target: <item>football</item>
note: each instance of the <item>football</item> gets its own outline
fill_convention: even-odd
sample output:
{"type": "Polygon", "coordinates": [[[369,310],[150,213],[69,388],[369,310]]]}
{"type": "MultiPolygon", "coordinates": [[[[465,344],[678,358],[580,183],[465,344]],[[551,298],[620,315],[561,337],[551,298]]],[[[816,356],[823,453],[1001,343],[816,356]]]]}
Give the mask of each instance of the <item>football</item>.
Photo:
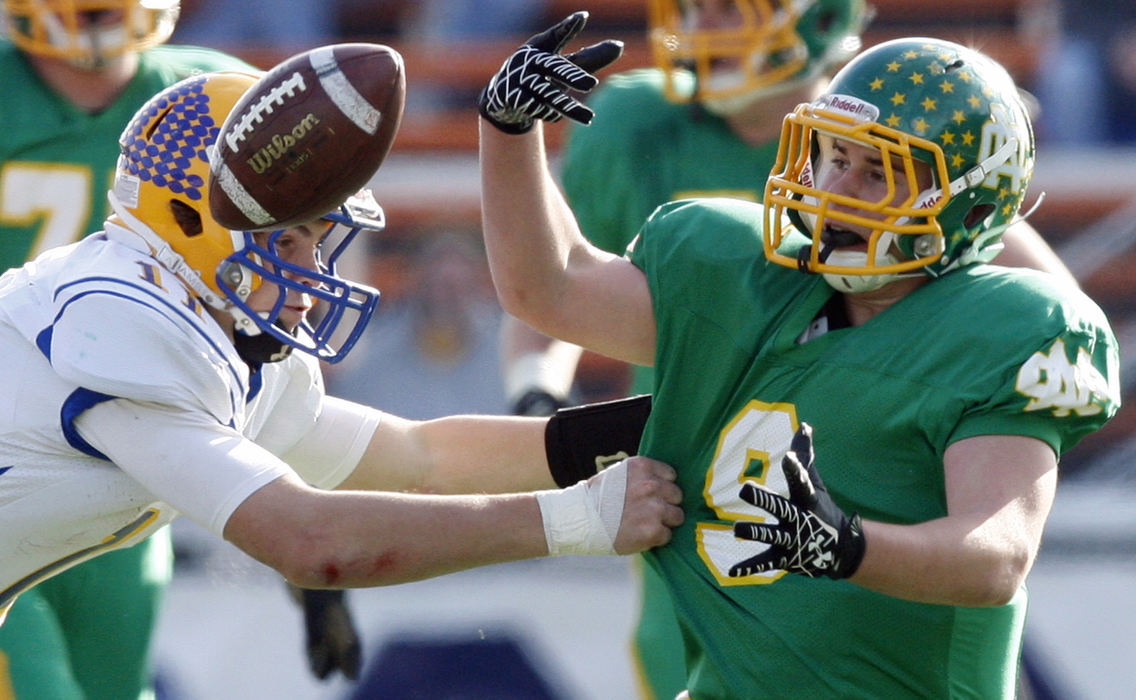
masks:
{"type": "Polygon", "coordinates": [[[231,230],[264,230],[284,228],[323,217],[368,183],[389,152],[400,124],[405,100],[405,72],[401,54],[386,46],[366,43],[345,43],[319,47],[293,56],[271,69],[241,97],[222,125],[210,156],[210,211],[217,222],[231,230]]]}

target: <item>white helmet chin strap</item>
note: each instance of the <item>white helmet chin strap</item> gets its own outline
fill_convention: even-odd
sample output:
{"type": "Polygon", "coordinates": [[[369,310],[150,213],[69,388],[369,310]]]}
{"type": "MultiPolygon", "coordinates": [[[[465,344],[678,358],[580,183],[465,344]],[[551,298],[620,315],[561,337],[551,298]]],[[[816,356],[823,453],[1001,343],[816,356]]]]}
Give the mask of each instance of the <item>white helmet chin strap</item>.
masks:
{"type": "MultiPolygon", "coordinates": [[[[822,276],[829,285],[838,291],[846,293],[857,293],[873,291],[891,282],[904,277],[914,276],[910,273],[893,273],[869,275],[830,273],[822,273],[822,276]]],[[[866,252],[836,249],[827,258],[826,263],[848,267],[868,267],[868,257],[866,252]]],[[[889,253],[877,254],[876,266],[897,264],[899,260],[889,253]]],[[[886,250],[890,245],[890,239],[884,247],[884,236],[891,238],[894,234],[884,234],[881,238],[880,250],[886,250]]]]}
{"type": "MultiPolygon", "coordinates": [[[[857,274],[821,273],[826,282],[839,292],[856,293],[873,291],[897,279],[913,275],[909,273],[895,273],[868,275],[857,274]]],[[[843,267],[862,268],[868,267],[869,261],[867,251],[854,251],[836,248],[827,255],[822,262],[843,267]]],[[[900,262],[890,251],[895,238],[895,233],[885,232],[880,235],[876,248],[875,266],[893,265],[900,262]]],[[[817,217],[812,212],[797,211],[811,230],[816,230],[817,217]]],[[[803,200],[816,206],[816,198],[806,195],[803,200]]]]}

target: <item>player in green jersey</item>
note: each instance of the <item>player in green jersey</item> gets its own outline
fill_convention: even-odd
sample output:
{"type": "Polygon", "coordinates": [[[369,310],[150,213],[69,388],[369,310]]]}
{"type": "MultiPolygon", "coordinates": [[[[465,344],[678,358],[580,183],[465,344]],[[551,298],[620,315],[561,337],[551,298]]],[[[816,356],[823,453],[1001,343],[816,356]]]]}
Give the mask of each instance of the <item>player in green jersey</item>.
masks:
{"type": "MultiPolygon", "coordinates": [[[[737,0],[691,3],[686,0],[647,0],[656,67],[626,71],[607,77],[587,102],[597,115],[586,128],[569,125],[559,178],[582,233],[598,248],[621,255],[646,218],[662,203],[690,197],[728,197],[761,202],[765,180],[775,161],[783,116],[823,92],[833,70],[860,50],[860,34],[871,13],[862,0],[737,0]],[[745,63],[730,60],[741,51],[750,57],[745,63]]],[[[547,337],[507,317],[503,336],[505,389],[516,412],[542,415],[567,404],[581,348],[547,337]]],[[[685,684],[678,628],[662,583],[649,567],[641,569],[642,609],[634,638],[634,656],[645,697],[672,698],[685,684]]],[[[1029,266],[1068,276],[1068,271],[1031,227],[1022,221],[1005,240],[1007,249],[998,262],[1029,266]]],[[[653,392],[651,368],[634,367],[630,385],[632,395],[653,392]]]]}
{"type": "MultiPolygon", "coordinates": [[[[177,0],[96,0],[79,3],[51,3],[40,0],[3,0],[3,11],[8,41],[0,40],[0,88],[5,96],[0,108],[0,270],[17,266],[46,249],[69,243],[100,229],[110,209],[107,200],[119,151],[117,138],[138,107],[165,88],[194,73],[253,68],[237,58],[206,48],[164,45],[172,31],[180,8],[177,0]]],[[[0,697],[6,687],[20,697],[133,698],[152,693],[149,658],[151,632],[163,592],[171,574],[171,545],[167,528],[136,546],[101,557],[38,586],[15,605],[0,633],[0,697]]],[[[305,611],[307,615],[338,615],[344,624],[342,607],[311,601],[305,611]]],[[[338,661],[319,649],[312,665],[326,675],[338,661]]]]}
{"type": "MultiPolygon", "coordinates": [[[[764,179],[775,161],[781,118],[797,104],[816,95],[827,81],[829,67],[855,53],[867,14],[862,0],[818,0],[809,4],[792,29],[807,49],[808,60],[789,77],[750,76],[743,91],[712,89],[709,77],[664,65],[611,75],[588,101],[597,116],[587,128],[569,128],[560,174],[565,195],[586,237],[601,249],[620,255],[644,221],[659,204],[694,196],[718,196],[760,201],[764,179]]],[[[512,404],[531,415],[567,403],[581,348],[546,337],[511,318],[506,319],[503,338],[505,375],[512,404]]],[[[642,697],[669,700],[686,686],[680,630],[662,579],[637,556],[635,570],[639,580],[640,610],[632,641],[632,657],[642,697]]],[[[739,40],[747,40],[756,56],[775,52],[771,36],[754,27],[736,29],[739,40]]],[[[630,393],[652,393],[650,368],[631,368],[630,393]]],[[[650,2],[652,19],[658,21],[668,3],[650,2]]],[[[700,41],[708,50],[722,44],[720,28],[717,42],[700,41]]]]}
{"type": "Polygon", "coordinates": [[[664,205],[646,222],[627,258],[600,251],[585,240],[542,159],[540,119],[590,121],[591,111],[568,93],[595,87],[593,72],[618,56],[618,47],[605,42],[561,58],[558,53],[584,23],[576,14],[515,52],[481,95],[483,222],[494,280],[504,307],[541,331],[653,370],[656,389],[640,452],[677,466],[688,518],[671,543],[646,555],[674,602],[686,648],[687,687],[692,698],[781,697],[1013,697],[1026,601],[1025,582],[1055,491],[1058,456],[1113,416],[1119,404],[1116,341],[1101,310],[1068,280],[1035,271],[992,265],[1004,231],[1016,219],[1034,165],[1034,142],[1028,115],[1008,74],[989,58],[956,44],[928,38],[892,41],[862,53],[837,74],[824,93],[785,117],[778,160],[763,194],[764,206],[731,199],[694,199],[664,205]]]}

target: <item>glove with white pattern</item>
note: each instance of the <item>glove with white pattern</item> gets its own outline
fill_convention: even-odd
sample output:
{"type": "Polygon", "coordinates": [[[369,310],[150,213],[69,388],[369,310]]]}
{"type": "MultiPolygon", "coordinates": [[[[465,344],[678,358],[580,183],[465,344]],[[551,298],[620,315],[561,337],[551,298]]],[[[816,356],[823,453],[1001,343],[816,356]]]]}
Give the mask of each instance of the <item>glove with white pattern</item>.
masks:
{"type": "Polygon", "coordinates": [[[740,496],[747,502],[767,512],[777,520],[776,524],[741,522],[734,523],[735,537],[767,543],[769,548],[732,566],[728,574],[733,578],[779,569],[814,578],[822,575],[834,579],[847,578],[855,573],[864,555],[866,545],[859,514],[848,516],[833,501],[815,467],[811,427],[803,422],[791,442],[791,448],[782,461],[782,467],[788,486],[790,497],[786,498],[750,481],[744,483],[740,496]]]}
{"type": "Polygon", "coordinates": [[[478,97],[479,113],[498,129],[508,134],[520,134],[529,131],[536,119],[554,122],[565,116],[583,124],[589,124],[595,113],[569,94],[569,90],[586,93],[599,83],[593,73],[619,58],[623,50],[622,41],[610,40],[597,43],[565,56],[559,55],[564,46],[582,30],[588,18],[588,12],[582,11],[572,14],[551,28],[532,37],[507,59],[478,97]]]}

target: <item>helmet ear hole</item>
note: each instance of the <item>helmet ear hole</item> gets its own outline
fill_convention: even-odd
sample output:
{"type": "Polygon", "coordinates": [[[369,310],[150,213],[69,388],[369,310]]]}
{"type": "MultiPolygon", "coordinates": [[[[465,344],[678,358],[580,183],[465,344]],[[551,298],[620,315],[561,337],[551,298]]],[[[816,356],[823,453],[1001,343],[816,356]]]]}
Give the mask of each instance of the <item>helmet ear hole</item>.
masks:
{"type": "Polygon", "coordinates": [[[965,217],[963,223],[964,227],[968,230],[972,229],[988,217],[995,209],[994,205],[989,203],[982,203],[971,208],[965,217]]]}
{"type": "Polygon", "coordinates": [[[203,233],[203,225],[200,213],[195,209],[189,205],[179,200],[173,199],[169,202],[170,209],[175,221],[181,229],[186,237],[193,237],[203,233]]]}

